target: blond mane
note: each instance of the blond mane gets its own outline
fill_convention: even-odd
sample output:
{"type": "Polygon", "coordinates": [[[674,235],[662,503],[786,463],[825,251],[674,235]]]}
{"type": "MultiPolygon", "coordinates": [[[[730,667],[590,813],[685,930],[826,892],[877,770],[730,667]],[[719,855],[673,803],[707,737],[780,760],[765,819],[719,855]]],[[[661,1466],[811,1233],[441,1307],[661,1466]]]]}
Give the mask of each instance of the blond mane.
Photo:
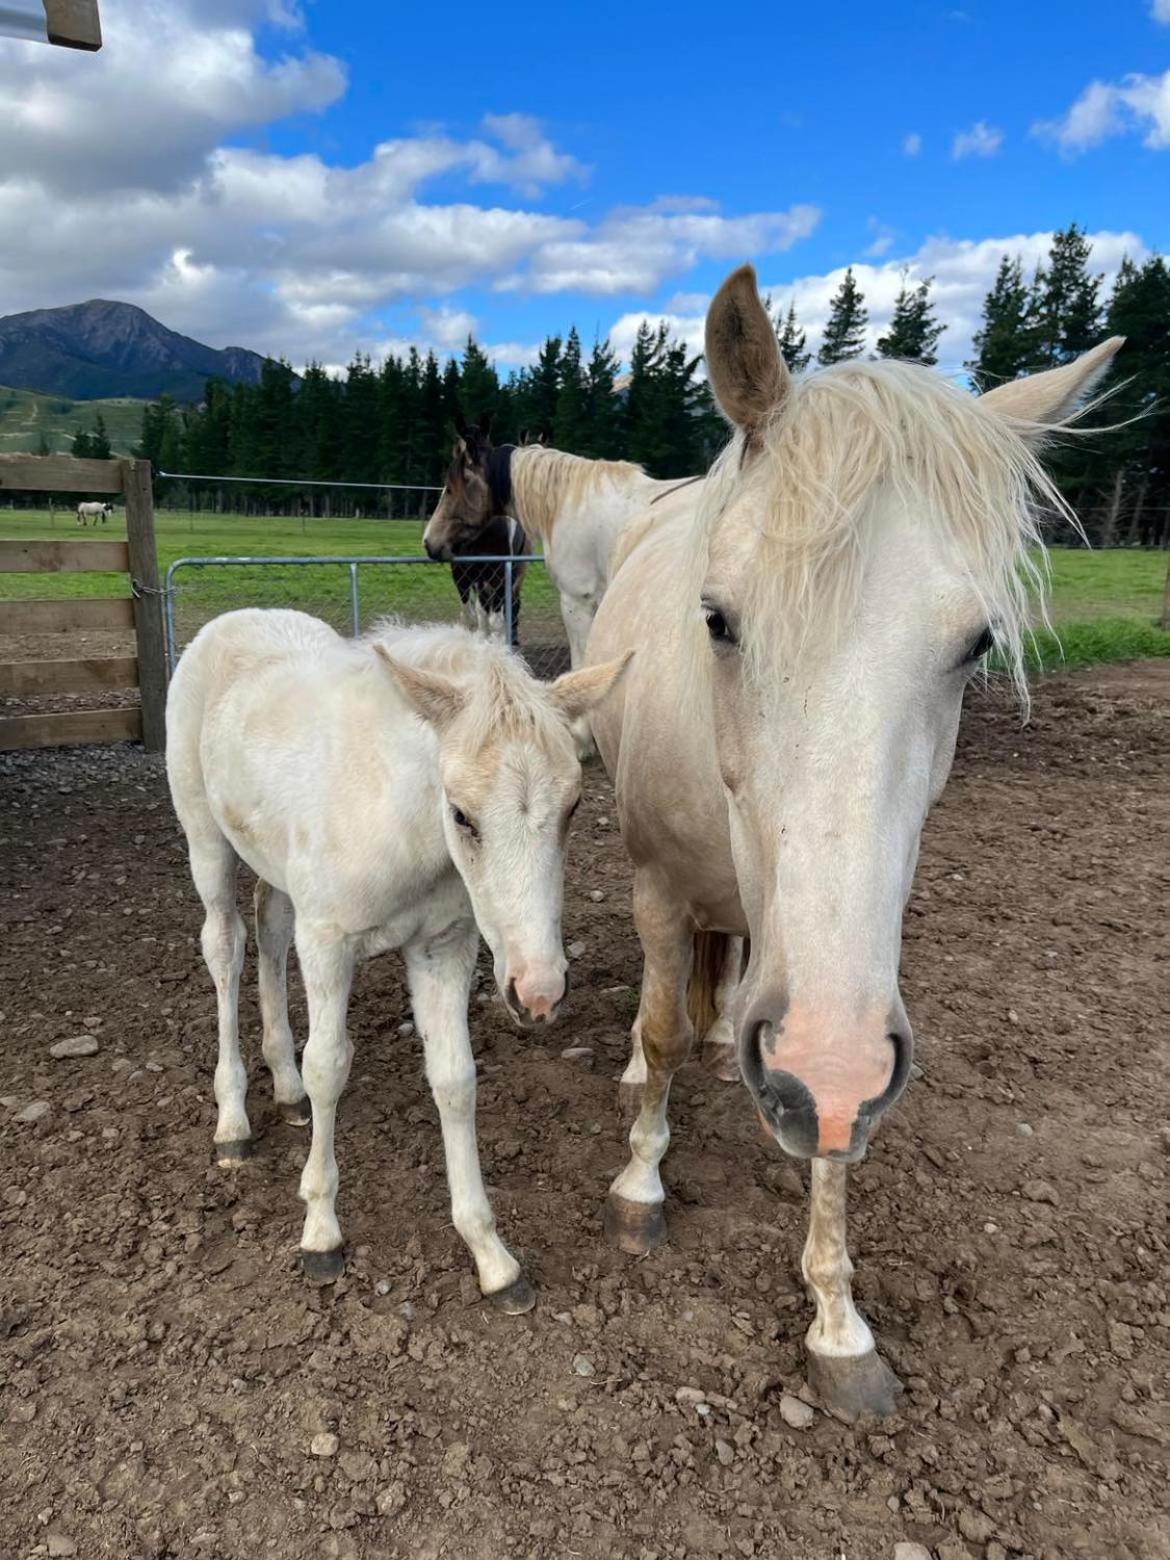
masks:
{"type": "Polygon", "coordinates": [[[574,751],[567,723],[548,697],[548,686],[534,677],[517,654],[485,635],[471,632],[456,625],[405,625],[391,615],[375,623],[355,644],[368,655],[376,640],[397,660],[443,674],[468,691],[467,705],[459,718],[460,737],[467,747],[476,751],[501,736],[531,738],[544,747],[574,751]]]}
{"type": "Polygon", "coordinates": [[[926,508],[951,556],[980,596],[999,651],[1021,696],[1026,699],[1024,647],[1032,607],[1043,616],[1047,573],[1039,520],[1045,510],[1077,524],[1029,441],[1061,431],[1013,422],[928,368],[895,360],[836,364],[796,382],[774,416],[757,434],[758,449],[745,459],[743,434],[738,432],[711,470],[696,517],[701,543],[694,549],[696,570],[706,570],[710,540],[733,499],[748,499],[757,532],[757,558],[743,612],[746,651],[758,669],[765,628],[771,642],[779,624],[795,656],[813,629],[829,633],[846,621],[856,601],[871,535],[872,499],[880,488],[926,508]]]}
{"type": "Polygon", "coordinates": [[[547,541],[561,512],[615,486],[646,479],[643,467],[631,462],[587,458],[536,445],[518,447],[512,458],[511,475],[517,517],[525,528],[547,541]]]}

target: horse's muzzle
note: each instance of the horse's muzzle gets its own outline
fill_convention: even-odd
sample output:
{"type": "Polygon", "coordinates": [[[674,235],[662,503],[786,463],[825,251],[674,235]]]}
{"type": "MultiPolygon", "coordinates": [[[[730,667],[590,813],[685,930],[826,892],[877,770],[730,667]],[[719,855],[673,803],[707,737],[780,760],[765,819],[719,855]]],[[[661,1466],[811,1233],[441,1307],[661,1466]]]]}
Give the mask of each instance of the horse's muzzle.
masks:
{"type": "Polygon", "coordinates": [[[450,562],[453,557],[452,549],[445,544],[437,544],[424,536],[424,549],[431,561],[450,562]]]}

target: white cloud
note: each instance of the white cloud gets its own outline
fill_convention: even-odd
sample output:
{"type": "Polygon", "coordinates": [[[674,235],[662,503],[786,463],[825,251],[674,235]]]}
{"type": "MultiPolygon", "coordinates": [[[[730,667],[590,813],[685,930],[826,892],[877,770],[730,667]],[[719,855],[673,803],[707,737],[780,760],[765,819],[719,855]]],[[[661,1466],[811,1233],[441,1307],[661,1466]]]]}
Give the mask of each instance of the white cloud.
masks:
{"type": "MultiPolygon", "coordinates": [[[[344,363],[352,351],[415,337],[442,352],[461,345],[471,317],[443,300],[467,285],[518,292],[650,292],[702,261],[781,252],[814,229],[820,213],[810,206],[734,217],[703,195],[665,195],[646,207],[617,209],[592,222],[531,208],[544,190],[586,180],[589,170],[551,141],[538,121],[521,113],[490,113],[471,137],[455,137],[436,125],[376,145],[365,160],[341,165],[314,151],[284,156],[264,147],[266,128],[291,116],[324,111],[345,92],[343,64],[307,46],[301,0],[125,0],[105,18],[106,48],[97,57],[0,44],[0,257],[0,298],[5,312],[107,295],[139,303],[173,327],[216,345],[241,344],[291,357],[344,363]],[[463,185],[464,198],[430,195],[428,185],[440,178],[463,185]],[[281,54],[272,60],[256,41],[262,28],[275,29],[281,54]],[[480,195],[483,185],[521,197],[494,203],[480,195]],[[390,327],[385,313],[410,316],[390,327]]],[[[504,340],[493,348],[502,364],[525,362],[534,350],[528,343],[504,340]]]]}
{"type": "Polygon", "coordinates": [[[1170,0],[1152,0],[1151,15],[1155,21],[1170,25],[1170,0]]]}
{"type": "Polygon", "coordinates": [[[913,132],[906,135],[902,143],[902,150],[904,155],[911,158],[916,157],[921,153],[923,146],[923,139],[920,133],[913,132]]]}
{"type": "MultiPolygon", "coordinates": [[[[868,312],[867,351],[872,352],[889,322],[905,273],[910,284],[932,277],[932,295],[938,317],[949,326],[939,345],[940,366],[951,375],[961,375],[963,363],[972,356],[972,338],[979,325],[983,302],[1004,254],[1021,257],[1026,276],[1047,256],[1053,237],[1051,231],[972,240],[932,237],[914,253],[885,260],[881,264],[854,263],[852,268],[868,312]]],[[[782,313],[793,300],[800,326],[807,332],[809,348],[815,352],[828,317],[831,300],[844,278],[844,266],[826,273],[773,280],[763,271],[760,290],[771,296],[782,313]]],[[[695,307],[662,314],[626,313],[615,322],[610,333],[615,345],[627,358],[641,319],[665,320],[670,330],[696,352],[702,351],[707,296],[689,295],[687,301],[695,307]]],[[[1139,261],[1147,256],[1147,248],[1137,233],[1103,231],[1087,235],[1093,245],[1091,267],[1105,274],[1107,287],[1125,254],[1139,261]]]]}
{"type": "Polygon", "coordinates": [[[982,121],[978,121],[967,130],[957,133],[952,144],[952,155],[956,160],[971,156],[986,158],[996,155],[1002,146],[1004,135],[1003,131],[982,121]]]}
{"type": "Polygon", "coordinates": [[[896,238],[895,230],[882,223],[876,217],[870,217],[867,223],[867,229],[875,235],[863,252],[868,258],[879,258],[885,255],[892,247],[896,238]]]}
{"type": "MultiPolygon", "coordinates": [[[[1091,82],[1060,120],[1036,122],[1033,133],[1054,141],[1063,152],[1072,155],[1086,150],[1115,135],[1144,131],[1143,144],[1150,149],[1159,150],[1170,148],[1170,69],[1158,76],[1131,73],[1119,83],[1091,82]]],[[[1159,0],[1165,9],[1165,19],[1170,21],[1170,0],[1159,0]]]]}

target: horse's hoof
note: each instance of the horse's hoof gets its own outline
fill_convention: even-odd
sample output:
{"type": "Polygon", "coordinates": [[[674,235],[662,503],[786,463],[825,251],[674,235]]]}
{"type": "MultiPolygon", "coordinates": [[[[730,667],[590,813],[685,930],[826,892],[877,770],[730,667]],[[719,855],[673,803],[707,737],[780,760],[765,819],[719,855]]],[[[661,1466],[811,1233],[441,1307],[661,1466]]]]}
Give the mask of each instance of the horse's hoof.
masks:
{"type": "Polygon", "coordinates": [[[735,1043],[705,1043],[702,1053],[702,1065],[709,1074],[720,1081],[729,1082],[737,1082],[741,1075],[735,1043]]]}
{"type": "Polygon", "coordinates": [[[255,1156],[256,1150],[255,1139],[245,1138],[215,1143],[215,1156],[217,1164],[222,1168],[236,1168],[255,1156]]]}
{"type": "Polygon", "coordinates": [[[828,1413],[852,1424],[865,1415],[888,1417],[898,1412],[898,1399],[903,1389],[897,1377],[873,1349],[861,1356],[845,1357],[828,1356],[807,1350],[807,1376],[809,1384],[828,1413]]]}
{"type": "Polygon", "coordinates": [[[320,1286],[329,1285],[336,1282],[343,1274],[345,1265],[344,1248],[339,1247],[328,1251],[301,1250],[301,1261],[303,1276],[308,1282],[320,1286]]]}
{"type": "Polygon", "coordinates": [[[485,1295],[485,1299],[496,1309],[507,1315],[522,1315],[532,1310],[536,1303],[536,1289],[523,1273],[516,1280],[504,1289],[485,1295]]]}
{"type": "Polygon", "coordinates": [[[667,1228],[661,1203],[638,1203],[611,1192],[607,1199],[604,1218],[604,1231],[607,1238],[621,1250],[632,1255],[646,1255],[660,1245],[666,1237],[667,1228]]]}
{"type": "Polygon", "coordinates": [[[619,1117],[625,1125],[630,1126],[637,1120],[641,1110],[645,1085],[638,1083],[628,1083],[623,1080],[619,1083],[618,1098],[619,1117]]]}
{"type": "Polygon", "coordinates": [[[278,1111],[283,1121],[291,1125],[300,1126],[310,1125],[312,1121],[312,1111],[310,1099],[306,1095],[294,1102],[278,1102],[278,1111]]]}

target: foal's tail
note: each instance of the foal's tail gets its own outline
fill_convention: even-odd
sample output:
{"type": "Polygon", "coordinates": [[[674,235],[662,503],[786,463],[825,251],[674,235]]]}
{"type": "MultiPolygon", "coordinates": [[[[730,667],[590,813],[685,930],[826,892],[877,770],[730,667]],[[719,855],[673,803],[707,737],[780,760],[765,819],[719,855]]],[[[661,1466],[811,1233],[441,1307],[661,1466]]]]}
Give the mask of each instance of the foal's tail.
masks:
{"type": "Polygon", "coordinates": [[[694,934],[692,969],[688,984],[687,1001],[688,1015],[693,1025],[695,1038],[698,1042],[706,1035],[719,1015],[716,999],[716,992],[722,978],[729,950],[729,935],[722,932],[700,931],[694,934]]]}

